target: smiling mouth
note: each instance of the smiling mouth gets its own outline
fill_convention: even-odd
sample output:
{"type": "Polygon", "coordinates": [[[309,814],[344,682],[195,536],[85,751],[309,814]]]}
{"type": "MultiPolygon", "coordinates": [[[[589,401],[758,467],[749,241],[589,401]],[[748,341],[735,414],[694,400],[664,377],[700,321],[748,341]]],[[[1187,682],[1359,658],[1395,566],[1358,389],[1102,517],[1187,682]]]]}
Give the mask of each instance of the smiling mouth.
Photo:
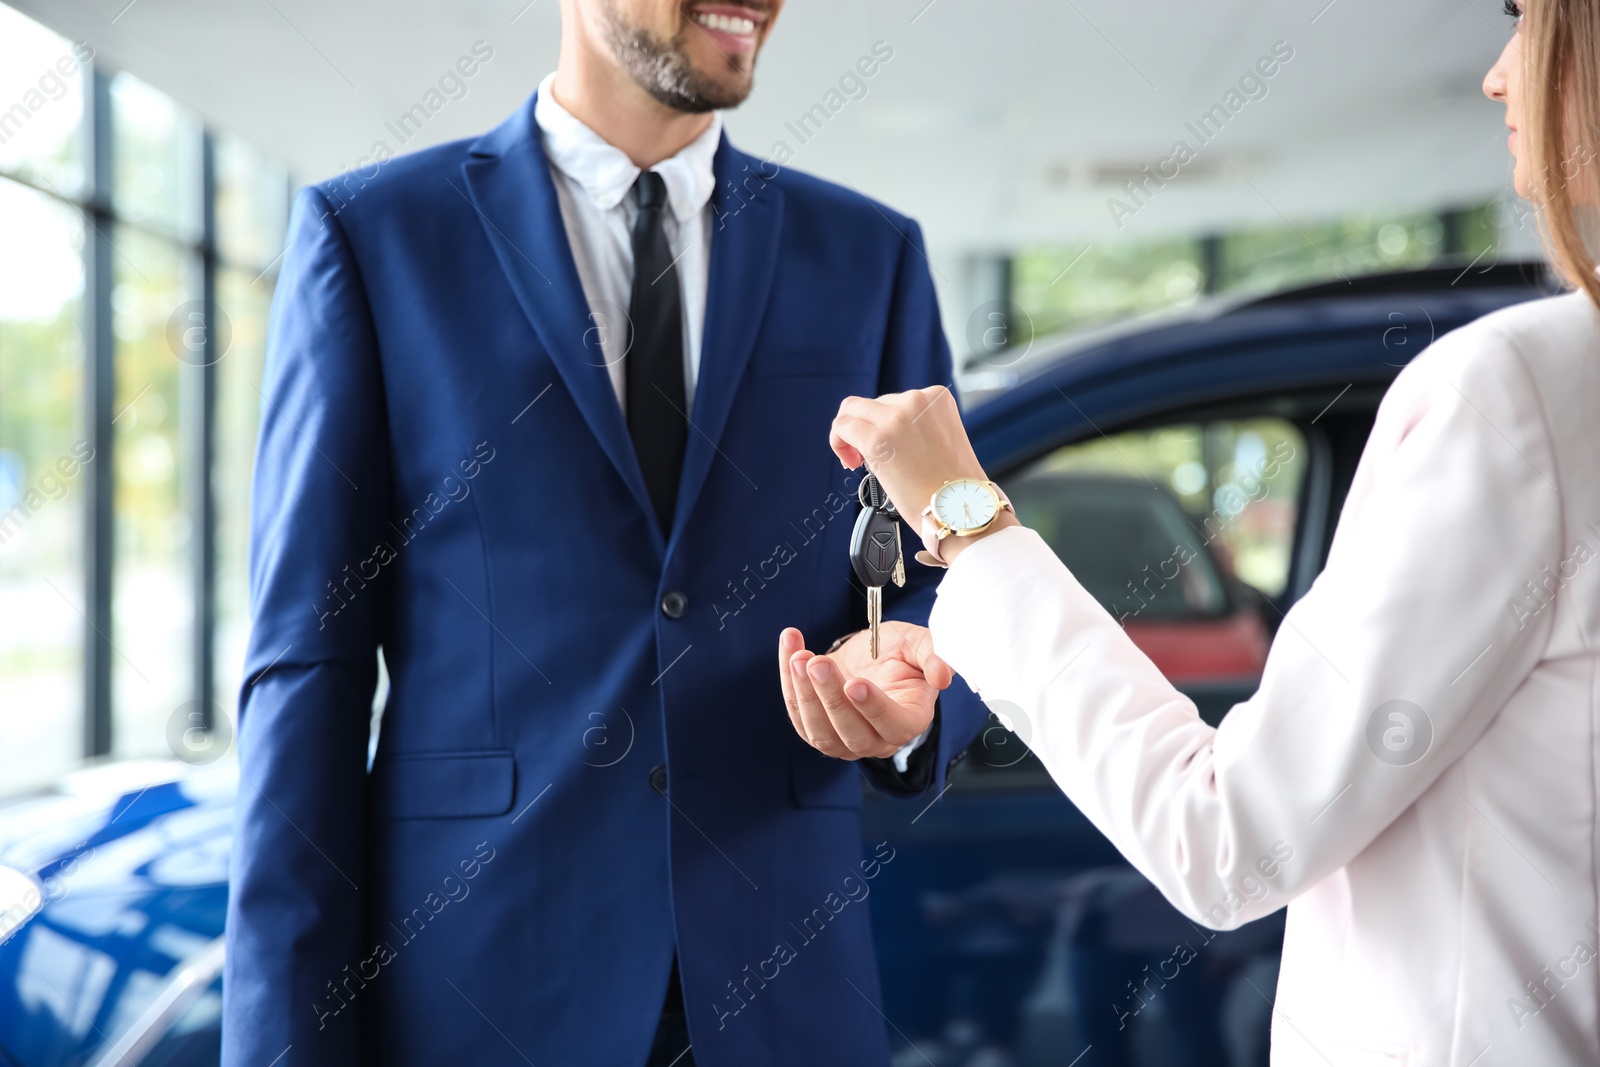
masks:
{"type": "Polygon", "coordinates": [[[696,12],[693,17],[696,22],[707,28],[742,36],[752,36],[757,25],[748,18],[700,12],[696,12]]]}
{"type": "Polygon", "coordinates": [[[739,46],[753,45],[763,19],[759,13],[748,8],[731,6],[727,7],[708,7],[687,12],[689,18],[699,26],[724,39],[727,43],[739,46]]]}

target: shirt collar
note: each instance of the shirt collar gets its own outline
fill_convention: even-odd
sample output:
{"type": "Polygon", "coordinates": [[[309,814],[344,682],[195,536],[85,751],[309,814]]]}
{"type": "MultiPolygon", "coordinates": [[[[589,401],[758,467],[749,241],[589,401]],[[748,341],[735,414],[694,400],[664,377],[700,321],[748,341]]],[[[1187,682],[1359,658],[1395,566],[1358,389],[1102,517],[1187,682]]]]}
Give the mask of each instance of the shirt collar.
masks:
{"type": "MultiPolygon", "coordinates": [[[[583,188],[597,207],[608,211],[622,202],[641,172],[628,157],[558,103],[551,89],[555,76],[553,72],[539,84],[533,117],[541,131],[545,154],[552,164],[583,188]]],[[[674,155],[651,168],[664,179],[674,215],[681,221],[697,215],[706,207],[715,185],[713,160],[721,138],[722,116],[714,111],[711,125],[697,138],[674,155]]]]}

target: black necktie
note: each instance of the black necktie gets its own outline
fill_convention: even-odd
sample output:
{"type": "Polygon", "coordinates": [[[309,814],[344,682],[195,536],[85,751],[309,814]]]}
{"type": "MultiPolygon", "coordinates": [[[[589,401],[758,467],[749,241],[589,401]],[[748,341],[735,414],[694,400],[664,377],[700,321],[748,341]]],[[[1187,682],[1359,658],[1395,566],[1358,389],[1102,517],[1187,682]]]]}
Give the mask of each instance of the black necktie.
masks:
{"type": "Polygon", "coordinates": [[[663,532],[670,533],[688,432],[683,349],[682,303],[679,283],[662,220],[667,201],[664,179],[652,171],[643,171],[635,183],[639,209],[631,232],[634,270],[629,310],[630,338],[625,361],[627,422],[646,486],[663,532]]]}

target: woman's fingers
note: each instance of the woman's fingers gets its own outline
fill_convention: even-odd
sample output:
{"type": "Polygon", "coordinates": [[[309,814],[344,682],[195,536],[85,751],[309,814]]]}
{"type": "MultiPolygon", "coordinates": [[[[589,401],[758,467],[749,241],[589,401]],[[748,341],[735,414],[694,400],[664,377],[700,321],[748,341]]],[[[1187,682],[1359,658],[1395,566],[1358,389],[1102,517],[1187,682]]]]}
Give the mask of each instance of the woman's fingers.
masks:
{"type": "Polygon", "coordinates": [[[830,431],[830,446],[848,467],[866,463],[900,511],[907,516],[918,514],[945,480],[964,477],[984,478],[983,471],[968,439],[954,395],[942,385],[885,395],[875,399],[848,397],[841,404],[830,431]]]}
{"type": "Polygon", "coordinates": [[[846,416],[842,413],[835,418],[830,430],[829,445],[845,467],[852,470],[860,467],[864,463],[863,449],[859,446],[868,440],[867,435],[870,431],[870,425],[846,416]]]}

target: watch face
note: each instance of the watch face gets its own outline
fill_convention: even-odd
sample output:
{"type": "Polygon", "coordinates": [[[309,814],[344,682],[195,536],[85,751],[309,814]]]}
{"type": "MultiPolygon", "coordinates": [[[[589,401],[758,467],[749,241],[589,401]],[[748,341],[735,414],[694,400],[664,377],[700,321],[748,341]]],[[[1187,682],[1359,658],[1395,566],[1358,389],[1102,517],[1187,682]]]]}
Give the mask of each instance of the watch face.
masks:
{"type": "Polygon", "coordinates": [[[940,489],[933,499],[933,512],[939,520],[959,531],[981,528],[994,519],[998,509],[998,498],[987,485],[977,480],[965,479],[951,482],[940,489]]]}

